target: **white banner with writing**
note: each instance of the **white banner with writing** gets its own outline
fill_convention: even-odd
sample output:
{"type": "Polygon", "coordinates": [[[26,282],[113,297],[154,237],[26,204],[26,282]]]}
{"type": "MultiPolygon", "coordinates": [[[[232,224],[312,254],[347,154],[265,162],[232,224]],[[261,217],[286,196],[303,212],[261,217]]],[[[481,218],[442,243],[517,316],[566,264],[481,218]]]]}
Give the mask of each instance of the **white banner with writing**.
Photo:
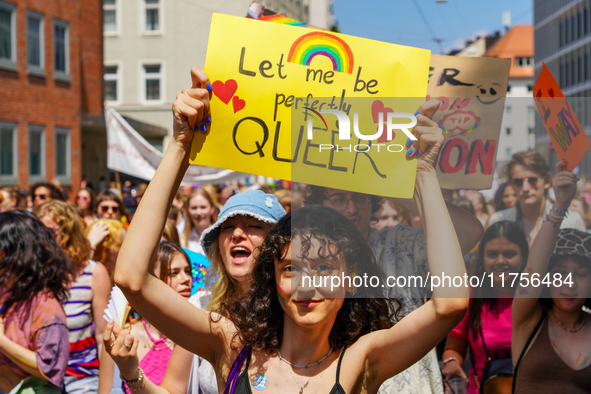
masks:
{"type": "MultiPolygon", "coordinates": [[[[155,173],[156,169],[162,160],[163,154],[146,141],[118,112],[111,108],[105,108],[105,118],[107,133],[107,166],[110,170],[117,171],[142,179],[151,180],[155,173]]],[[[183,183],[224,183],[245,178],[249,175],[238,172],[197,165],[190,165],[183,179],[183,183]]]]}

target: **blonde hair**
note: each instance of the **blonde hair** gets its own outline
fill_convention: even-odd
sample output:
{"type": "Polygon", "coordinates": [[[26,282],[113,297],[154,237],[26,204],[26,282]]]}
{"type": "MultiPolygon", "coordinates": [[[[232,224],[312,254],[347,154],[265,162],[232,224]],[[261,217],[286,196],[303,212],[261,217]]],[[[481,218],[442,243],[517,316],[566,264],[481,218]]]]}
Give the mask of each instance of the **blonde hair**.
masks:
{"type": "Polygon", "coordinates": [[[189,212],[190,203],[191,199],[197,196],[201,196],[205,198],[214,210],[214,211],[211,217],[211,225],[217,221],[217,207],[211,195],[207,190],[201,188],[192,191],[188,197],[185,206],[185,215],[186,219],[185,223],[185,227],[181,241],[181,247],[188,247],[188,242],[190,238],[190,234],[194,226],[193,225],[189,212]]]}
{"type": "Polygon", "coordinates": [[[98,223],[104,223],[107,227],[109,231],[109,235],[106,236],[101,243],[97,245],[93,258],[94,260],[103,263],[107,260],[107,252],[110,250],[118,251],[120,249],[123,239],[125,228],[123,224],[119,221],[114,219],[98,219],[83,232],[87,236],[93,227],[98,223]]]}
{"type": "Polygon", "coordinates": [[[212,269],[208,277],[208,282],[213,284],[211,288],[211,297],[206,309],[209,311],[219,311],[222,303],[235,298],[238,291],[238,284],[235,279],[229,276],[223,263],[219,249],[219,237],[216,237],[212,242],[207,252],[207,259],[210,261],[212,269]]]}
{"type": "Polygon", "coordinates": [[[173,222],[169,219],[168,218],[165,224],[163,232],[163,236],[168,240],[166,241],[172,242],[178,245],[180,245],[180,241],[178,231],[175,226],[173,222]]]}
{"type": "Polygon", "coordinates": [[[59,231],[62,237],[61,243],[60,247],[68,254],[74,264],[80,267],[84,266],[86,262],[90,257],[91,250],[89,242],[85,236],[84,231],[85,224],[74,208],[65,202],[58,200],[51,200],[35,208],[34,212],[37,217],[42,218],[48,214],[60,227],[59,231]]]}

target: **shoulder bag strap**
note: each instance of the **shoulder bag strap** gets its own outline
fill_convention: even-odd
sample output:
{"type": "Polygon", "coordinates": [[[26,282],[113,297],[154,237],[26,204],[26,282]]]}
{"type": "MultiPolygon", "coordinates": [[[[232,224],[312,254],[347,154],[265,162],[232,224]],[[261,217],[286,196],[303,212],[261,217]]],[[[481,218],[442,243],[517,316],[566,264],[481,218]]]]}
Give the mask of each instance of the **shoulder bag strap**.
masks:
{"type": "Polygon", "coordinates": [[[525,346],[522,351],[516,364],[514,367],[513,374],[513,385],[512,392],[515,393],[516,378],[519,365],[523,358],[526,351],[530,345],[533,339],[539,331],[542,325],[545,318],[545,311],[546,310],[542,309],[542,316],[540,320],[537,324],[535,328],[528,339],[525,346]]]}

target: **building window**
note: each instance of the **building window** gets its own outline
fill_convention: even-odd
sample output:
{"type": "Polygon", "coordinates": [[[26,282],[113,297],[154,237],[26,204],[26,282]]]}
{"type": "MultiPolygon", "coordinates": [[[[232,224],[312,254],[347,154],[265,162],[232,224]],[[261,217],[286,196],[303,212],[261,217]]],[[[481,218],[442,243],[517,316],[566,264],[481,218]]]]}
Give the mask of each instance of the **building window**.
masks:
{"type": "Polygon", "coordinates": [[[563,31],[564,27],[564,23],[561,19],[559,22],[559,47],[562,47],[564,44],[564,36],[563,31]]]}
{"type": "Polygon", "coordinates": [[[515,66],[518,67],[529,67],[533,66],[533,58],[531,57],[516,57],[515,60],[515,66]]]}
{"type": "Polygon", "coordinates": [[[534,128],[532,127],[528,127],[528,134],[530,135],[534,134],[534,128]]]}
{"type": "Polygon", "coordinates": [[[511,129],[512,128],[508,127],[506,129],[506,135],[511,135],[511,129]]]}
{"type": "Polygon", "coordinates": [[[145,30],[149,32],[160,31],[160,0],[145,0],[145,30]]]}
{"type": "Polygon", "coordinates": [[[33,12],[27,12],[27,67],[29,72],[35,74],[44,74],[44,29],[43,16],[33,12]]]}
{"type": "Polygon", "coordinates": [[[104,0],[103,5],[103,17],[104,25],[103,29],[104,33],[113,33],[117,32],[116,4],[116,0],[104,0]]]}
{"type": "Polygon", "coordinates": [[[506,148],[506,157],[511,157],[511,148],[506,148]]]}
{"type": "Polygon", "coordinates": [[[144,82],[143,85],[145,89],[145,101],[160,101],[162,98],[162,76],[161,72],[162,66],[159,64],[152,64],[148,65],[143,65],[144,82]]]}
{"type": "Polygon", "coordinates": [[[15,6],[11,4],[2,2],[0,0],[0,66],[14,70],[16,69],[16,15],[15,6]]]}
{"type": "Polygon", "coordinates": [[[589,79],[589,54],[585,54],[584,57],[584,79],[585,81],[589,79]]]}
{"type": "Polygon", "coordinates": [[[584,10],[583,19],[584,31],[584,35],[587,35],[589,31],[589,28],[588,30],[589,25],[588,21],[589,15],[588,8],[585,8],[584,10]]]}
{"type": "Polygon", "coordinates": [[[69,27],[68,23],[56,20],[54,20],[54,62],[55,78],[69,81],[69,27]]]}
{"type": "Polygon", "coordinates": [[[532,106],[528,106],[528,114],[530,114],[530,115],[535,113],[535,108],[532,106]]]}
{"type": "Polygon", "coordinates": [[[119,101],[118,86],[119,88],[119,67],[116,65],[105,66],[104,82],[105,80],[105,100],[108,101],[115,102],[119,101]]]}
{"type": "Polygon", "coordinates": [[[576,39],[576,31],[575,18],[575,14],[571,15],[571,41],[575,41],[576,39]]]}
{"type": "Polygon", "coordinates": [[[577,60],[578,76],[578,81],[580,84],[583,80],[583,74],[582,59],[580,55],[579,56],[577,60]]]}
{"type": "Polygon", "coordinates": [[[18,150],[17,145],[17,124],[14,123],[0,122],[0,182],[4,184],[15,184],[17,179],[17,154],[18,150]]]}
{"type": "Polygon", "coordinates": [[[581,38],[583,33],[582,32],[583,28],[582,30],[582,16],[580,10],[577,13],[577,26],[578,38],[581,38]]]}
{"type": "Polygon", "coordinates": [[[67,128],[56,128],[55,133],[55,176],[62,179],[59,180],[69,181],[70,173],[70,130],[67,128]]]}
{"type": "Polygon", "coordinates": [[[45,159],[45,134],[43,126],[31,125],[29,128],[29,169],[30,181],[36,181],[44,179],[45,159]]]}
{"type": "Polygon", "coordinates": [[[512,107],[510,106],[506,106],[505,111],[507,114],[510,114],[512,109],[512,107]]]}

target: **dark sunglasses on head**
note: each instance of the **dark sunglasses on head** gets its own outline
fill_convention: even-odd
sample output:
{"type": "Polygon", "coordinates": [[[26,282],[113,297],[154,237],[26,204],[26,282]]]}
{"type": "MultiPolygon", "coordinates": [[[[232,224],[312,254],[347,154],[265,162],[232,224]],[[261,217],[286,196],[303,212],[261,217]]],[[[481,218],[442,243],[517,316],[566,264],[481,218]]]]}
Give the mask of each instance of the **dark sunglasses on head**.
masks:
{"type": "Polygon", "coordinates": [[[38,199],[43,199],[43,200],[47,198],[49,196],[46,194],[35,194],[34,197],[34,199],[40,198],[38,199]]]}
{"type": "Polygon", "coordinates": [[[513,185],[517,187],[521,187],[523,185],[524,181],[526,181],[531,185],[536,185],[540,177],[528,177],[524,178],[513,178],[512,181],[513,185]]]}
{"type": "Polygon", "coordinates": [[[112,210],[113,213],[115,213],[119,212],[119,207],[101,206],[100,208],[102,213],[106,213],[110,210],[112,210]]]}

